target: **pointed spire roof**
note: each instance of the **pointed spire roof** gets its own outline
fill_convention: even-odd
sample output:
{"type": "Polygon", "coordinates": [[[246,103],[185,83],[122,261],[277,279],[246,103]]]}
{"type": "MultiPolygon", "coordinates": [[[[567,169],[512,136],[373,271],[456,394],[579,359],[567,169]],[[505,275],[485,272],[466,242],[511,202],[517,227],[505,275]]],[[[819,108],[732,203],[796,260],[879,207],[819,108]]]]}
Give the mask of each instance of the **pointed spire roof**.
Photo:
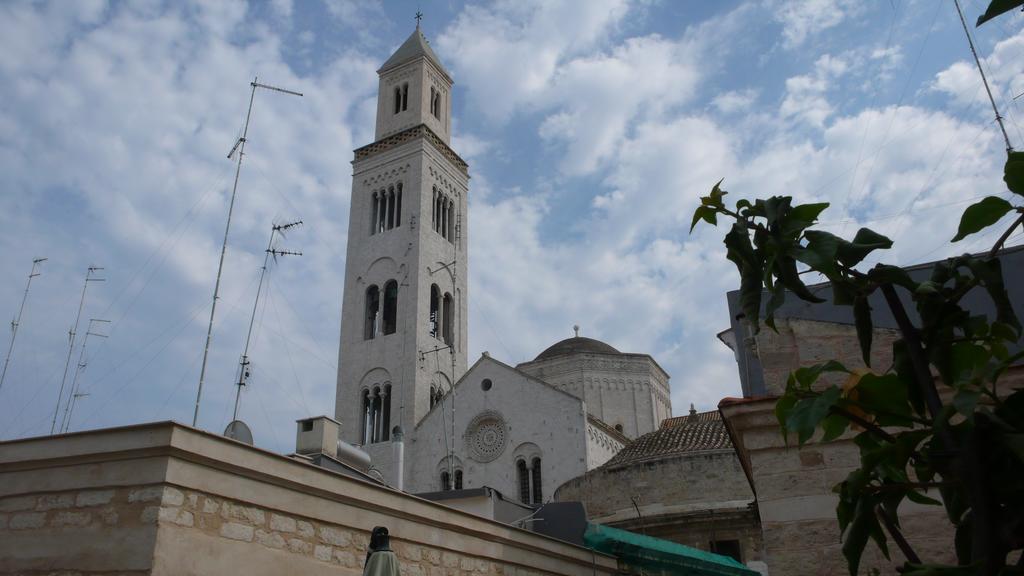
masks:
{"type": "Polygon", "coordinates": [[[445,75],[450,77],[450,75],[441,63],[418,26],[404,43],[397,50],[381,67],[377,73],[381,73],[416,59],[420,57],[424,57],[429,60],[442,71],[445,75]]]}

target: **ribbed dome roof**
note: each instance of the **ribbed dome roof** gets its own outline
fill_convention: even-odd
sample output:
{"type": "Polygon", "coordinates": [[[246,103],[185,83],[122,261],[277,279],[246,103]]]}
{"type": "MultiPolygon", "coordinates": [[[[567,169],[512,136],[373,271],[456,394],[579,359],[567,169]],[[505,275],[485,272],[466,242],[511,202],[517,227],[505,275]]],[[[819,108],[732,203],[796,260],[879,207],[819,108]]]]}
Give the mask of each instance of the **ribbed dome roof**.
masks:
{"type": "Polygon", "coordinates": [[[577,336],[563,340],[554,344],[546,349],[537,356],[534,361],[544,360],[558,356],[579,353],[588,353],[621,354],[618,350],[608,344],[601,341],[589,338],[577,336]]]}

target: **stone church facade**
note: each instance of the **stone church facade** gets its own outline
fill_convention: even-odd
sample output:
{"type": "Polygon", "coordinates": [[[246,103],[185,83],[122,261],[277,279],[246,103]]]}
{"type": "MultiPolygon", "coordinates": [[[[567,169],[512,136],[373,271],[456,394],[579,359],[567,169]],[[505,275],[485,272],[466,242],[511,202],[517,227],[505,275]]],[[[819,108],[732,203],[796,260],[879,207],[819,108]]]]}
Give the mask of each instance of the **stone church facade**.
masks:
{"type": "Polygon", "coordinates": [[[341,440],[363,447],[385,481],[414,493],[486,486],[523,503],[535,506],[550,500],[559,485],[605,463],[633,439],[654,431],[671,415],[669,376],[650,355],[622,353],[606,343],[577,335],[552,345],[531,361],[513,367],[485,355],[469,368],[467,356],[469,169],[451,145],[451,78],[418,27],[380,69],[375,142],[355,151],[341,331],[335,416],[341,424],[341,440]]]}

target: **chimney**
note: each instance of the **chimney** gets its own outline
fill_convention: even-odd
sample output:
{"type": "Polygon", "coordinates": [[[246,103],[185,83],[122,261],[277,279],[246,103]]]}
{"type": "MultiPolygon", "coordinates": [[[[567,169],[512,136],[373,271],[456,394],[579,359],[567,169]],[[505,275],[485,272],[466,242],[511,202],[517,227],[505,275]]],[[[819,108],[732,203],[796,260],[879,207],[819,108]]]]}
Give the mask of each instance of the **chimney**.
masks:
{"type": "Polygon", "coordinates": [[[306,455],[324,454],[332,458],[338,459],[338,443],[340,428],[340,422],[326,416],[320,416],[297,420],[296,453],[306,455]]]}

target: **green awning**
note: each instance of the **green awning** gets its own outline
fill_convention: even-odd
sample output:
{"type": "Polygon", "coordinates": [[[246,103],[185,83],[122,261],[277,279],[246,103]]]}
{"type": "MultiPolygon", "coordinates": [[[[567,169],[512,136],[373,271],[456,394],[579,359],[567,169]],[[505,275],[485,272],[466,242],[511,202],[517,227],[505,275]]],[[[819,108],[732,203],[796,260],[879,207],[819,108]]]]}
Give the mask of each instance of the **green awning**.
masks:
{"type": "Polygon", "coordinates": [[[623,564],[633,568],[642,569],[645,574],[655,574],[689,576],[759,576],[758,572],[747,567],[730,557],[708,552],[666,540],[651,537],[619,529],[588,523],[584,538],[585,545],[597,551],[616,556],[623,564]]]}

